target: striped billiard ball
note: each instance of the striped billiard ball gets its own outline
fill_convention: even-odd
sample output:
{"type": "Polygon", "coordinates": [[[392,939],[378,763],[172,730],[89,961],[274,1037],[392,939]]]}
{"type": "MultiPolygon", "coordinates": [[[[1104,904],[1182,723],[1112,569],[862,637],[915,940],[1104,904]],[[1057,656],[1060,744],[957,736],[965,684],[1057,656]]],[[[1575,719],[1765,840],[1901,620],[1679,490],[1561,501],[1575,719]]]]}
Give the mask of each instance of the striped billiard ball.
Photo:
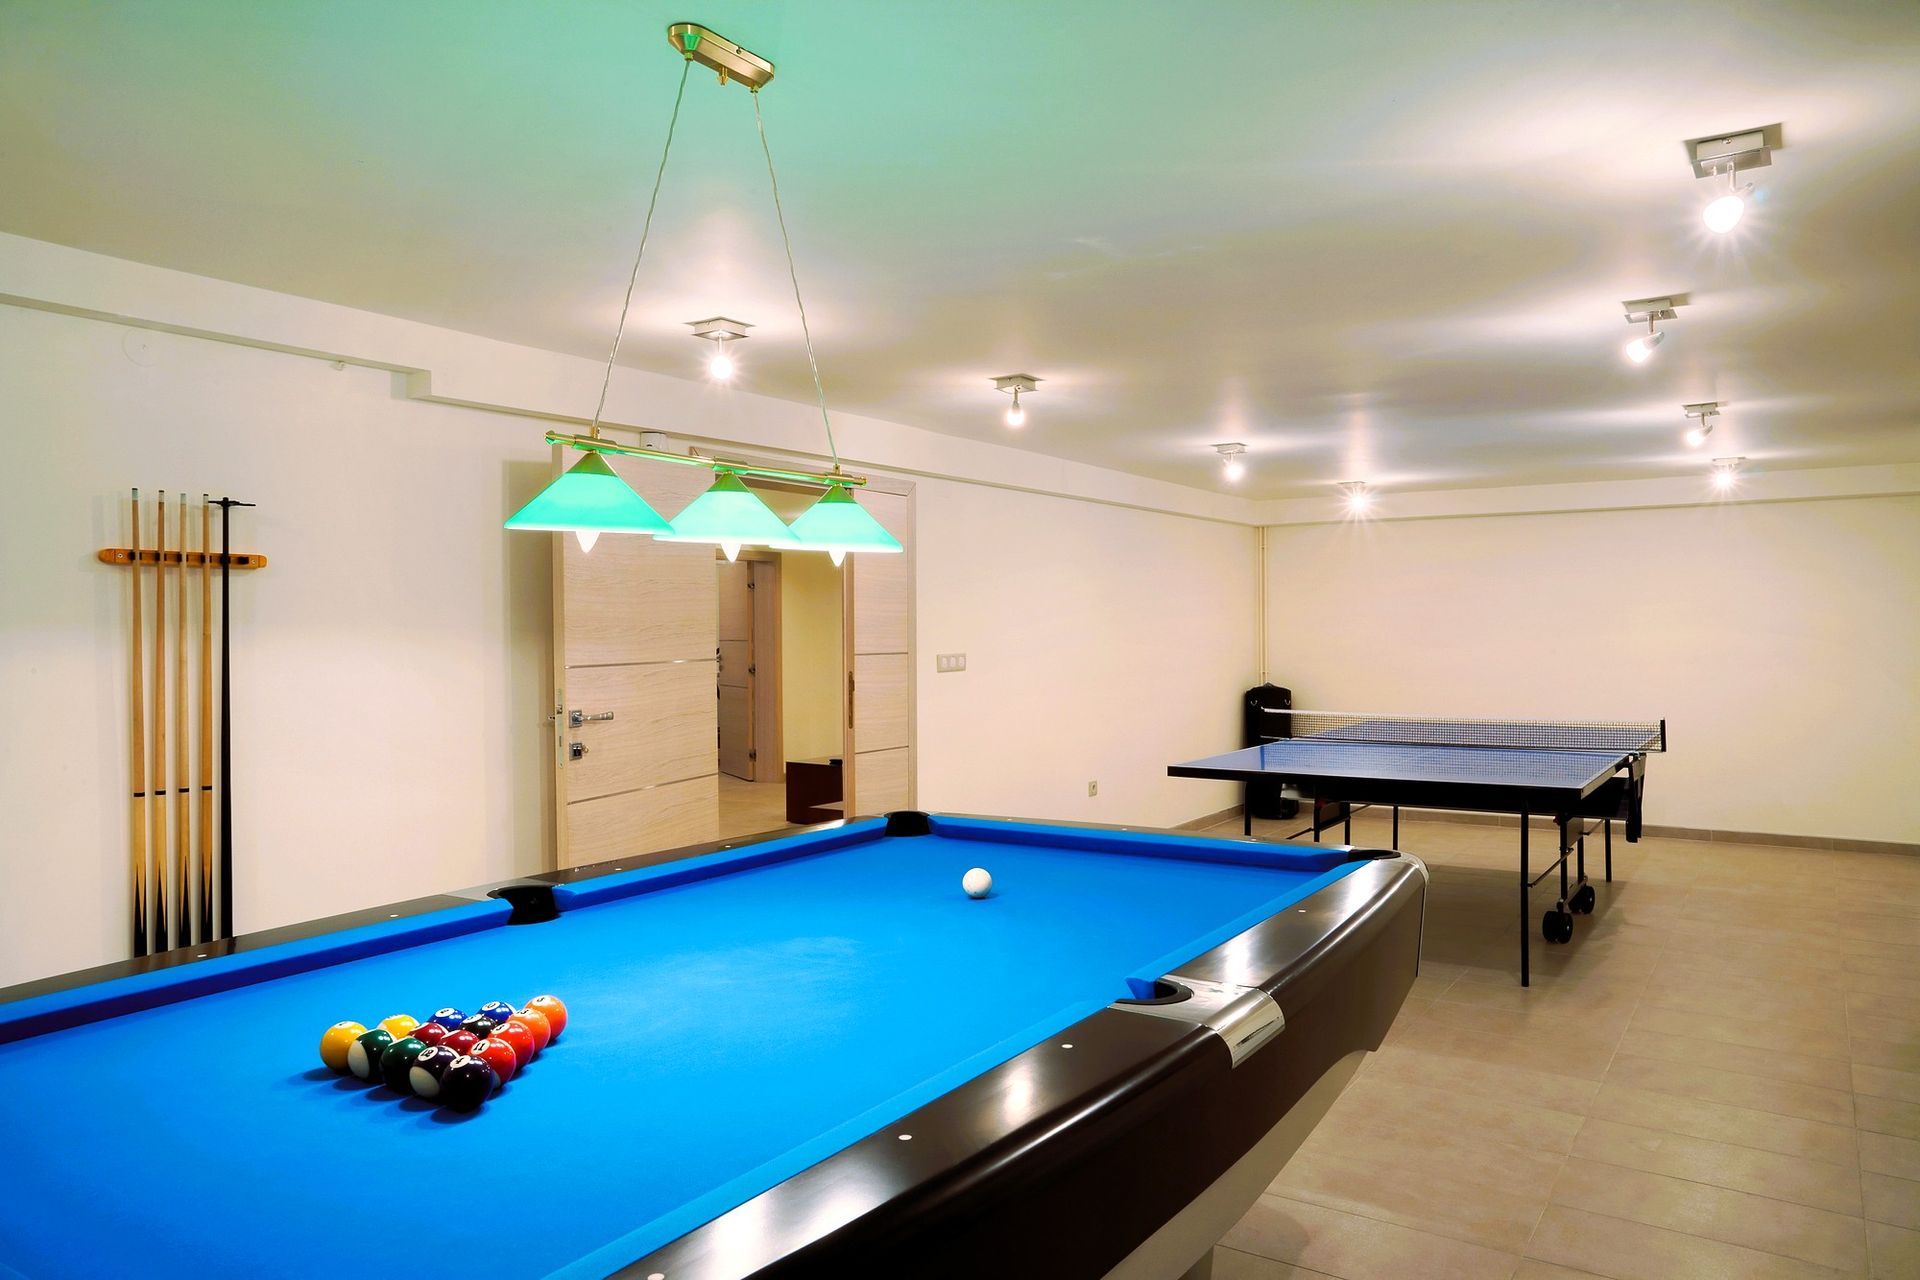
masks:
{"type": "Polygon", "coordinates": [[[394,1043],[394,1037],[388,1032],[377,1027],[358,1036],[349,1048],[347,1056],[347,1066],[352,1075],[362,1080],[373,1081],[380,1079],[381,1063],[385,1050],[394,1043]]]}
{"type": "Polygon", "coordinates": [[[439,1095],[442,1081],[452,1063],[463,1056],[442,1045],[425,1047],[414,1059],[408,1071],[408,1085],[414,1094],[425,1099],[434,1099],[439,1095]]]}
{"type": "Polygon", "coordinates": [[[498,1086],[499,1081],[485,1060],[470,1056],[460,1056],[447,1066],[439,1083],[438,1102],[456,1111],[471,1111],[478,1107],[498,1086]]]}
{"type": "Polygon", "coordinates": [[[537,1010],[527,1009],[516,1015],[515,1020],[528,1027],[535,1040],[536,1053],[545,1050],[551,1040],[553,1032],[549,1020],[537,1010]]]}

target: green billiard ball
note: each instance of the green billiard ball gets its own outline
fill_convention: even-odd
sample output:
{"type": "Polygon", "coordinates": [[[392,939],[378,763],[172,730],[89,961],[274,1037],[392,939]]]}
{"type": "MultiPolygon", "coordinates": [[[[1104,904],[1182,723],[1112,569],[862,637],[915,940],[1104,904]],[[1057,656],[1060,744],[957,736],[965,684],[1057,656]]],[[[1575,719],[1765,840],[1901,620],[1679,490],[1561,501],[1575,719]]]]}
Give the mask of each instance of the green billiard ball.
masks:
{"type": "Polygon", "coordinates": [[[382,1029],[376,1028],[360,1034],[349,1048],[347,1056],[348,1070],[360,1080],[375,1081],[380,1079],[382,1058],[387,1048],[394,1044],[394,1036],[382,1029]]]}
{"type": "Polygon", "coordinates": [[[408,1073],[418,1055],[429,1046],[425,1041],[410,1036],[393,1042],[382,1054],[380,1064],[381,1078],[387,1087],[397,1092],[406,1093],[411,1092],[408,1073]]]}

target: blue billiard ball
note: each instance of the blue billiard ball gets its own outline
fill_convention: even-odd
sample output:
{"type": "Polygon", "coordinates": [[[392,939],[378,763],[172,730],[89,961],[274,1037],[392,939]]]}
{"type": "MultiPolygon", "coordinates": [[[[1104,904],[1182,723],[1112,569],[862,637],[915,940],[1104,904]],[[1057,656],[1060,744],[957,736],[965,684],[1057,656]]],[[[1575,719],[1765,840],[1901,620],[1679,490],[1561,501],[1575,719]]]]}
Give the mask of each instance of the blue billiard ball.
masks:
{"type": "Polygon", "coordinates": [[[490,1001],[479,1008],[478,1015],[486,1018],[497,1024],[503,1024],[509,1019],[515,1016],[517,1011],[511,1004],[503,1001],[490,1001]]]}
{"type": "Polygon", "coordinates": [[[431,1016],[430,1021],[446,1028],[450,1031],[458,1030],[467,1017],[461,1010],[451,1007],[447,1007],[438,1010],[431,1016]]]}

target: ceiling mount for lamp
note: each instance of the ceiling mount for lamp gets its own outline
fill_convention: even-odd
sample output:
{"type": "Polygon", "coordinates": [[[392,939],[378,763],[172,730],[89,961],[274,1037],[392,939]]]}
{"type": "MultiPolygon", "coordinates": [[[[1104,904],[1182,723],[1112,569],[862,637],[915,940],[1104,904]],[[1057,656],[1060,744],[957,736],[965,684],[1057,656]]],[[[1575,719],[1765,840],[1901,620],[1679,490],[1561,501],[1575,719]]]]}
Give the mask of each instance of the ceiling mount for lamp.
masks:
{"type": "Polygon", "coordinates": [[[1240,442],[1217,443],[1210,447],[1221,456],[1224,476],[1230,483],[1240,480],[1245,475],[1245,466],[1242,459],[1247,450],[1246,445],[1240,442]]]}
{"type": "Polygon", "coordinates": [[[1683,440],[1691,448],[1699,448],[1714,431],[1713,418],[1720,414],[1724,402],[1699,402],[1683,405],[1683,412],[1690,419],[1698,419],[1697,424],[1684,433],[1683,440]]]}
{"type": "Polygon", "coordinates": [[[1733,134],[1690,140],[1687,145],[1695,178],[1726,177],[1725,192],[1702,209],[1703,221],[1712,232],[1723,234],[1729,232],[1741,221],[1753,184],[1739,185],[1736,175],[1741,171],[1771,165],[1771,151],[1780,145],[1778,124],[1733,134]]]}
{"type": "Polygon", "coordinates": [[[1669,321],[1676,318],[1676,308],[1687,304],[1688,298],[1683,294],[1678,294],[1623,301],[1626,322],[1636,325],[1646,324],[1647,333],[1628,342],[1624,349],[1625,356],[1635,364],[1645,363],[1664,339],[1665,334],[1656,327],[1656,321],[1669,321]]]}
{"type": "Polygon", "coordinates": [[[752,324],[723,317],[713,317],[704,320],[685,322],[693,331],[693,336],[714,343],[714,349],[708,360],[708,374],[718,380],[724,381],[732,377],[737,367],[728,349],[728,344],[748,337],[746,330],[753,328],[752,324]]]}
{"type": "Polygon", "coordinates": [[[998,391],[1011,394],[1013,398],[1005,419],[1008,426],[1017,428],[1025,424],[1026,414],[1020,402],[1021,393],[1033,393],[1042,379],[1026,374],[999,375],[992,379],[998,391]]]}
{"type": "Polygon", "coordinates": [[[721,85],[735,79],[755,93],[774,77],[774,67],[771,62],[727,40],[704,26],[689,21],[670,24],[668,31],[669,41],[682,56],[717,73],[721,85]]]}

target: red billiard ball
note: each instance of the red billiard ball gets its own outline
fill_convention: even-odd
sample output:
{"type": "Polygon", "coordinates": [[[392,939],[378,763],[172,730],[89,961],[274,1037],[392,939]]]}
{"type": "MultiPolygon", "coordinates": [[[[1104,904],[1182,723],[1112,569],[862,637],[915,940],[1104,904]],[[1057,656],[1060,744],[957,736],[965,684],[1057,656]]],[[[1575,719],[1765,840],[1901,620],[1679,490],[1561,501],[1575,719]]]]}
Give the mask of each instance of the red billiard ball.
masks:
{"type": "Polygon", "coordinates": [[[539,995],[528,1001],[526,1008],[541,1013],[551,1025],[552,1037],[557,1038],[563,1033],[567,1024],[568,1014],[566,1007],[557,997],[550,995],[539,995]]]}
{"type": "Polygon", "coordinates": [[[524,1068],[535,1057],[536,1045],[533,1034],[526,1024],[515,1017],[496,1029],[490,1038],[508,1044],[515,1054],[520,1068],[524,1068]]]}
{"type": "Polygon", "coordinates": [[[419,1027],[412,1033],[414,1038],[420,1040],[429,1045],[439,1045],[451,1033],[449,1029],[443,1025],[433,1022],[429,1022],[419,1027]]]}
{"type": "Polygon", "coordinates": [[[529,1009],[515,1015],[515,1019],[527,1026],[534,1036],[536,1048],[536,1052],[543,1051],[551,1041],[553,1034],[551,1024],[539,1011],[529,1009]]]}
{"type": "Polygon", "coordinates": [[[481,1037],[464,1029],[449,1032],[440,1042],[441,1046],[448,1048],[460,1055],[468,1054],[481,1037]]]}
{"type": "Polygon", "coordinates": [[[481,1059],[487,1063],[502,1084],[510,1081],[518,1069],[519,1059],[512,1046],[503,1041],[490,1038],[480,1041],[470,1052],[470,1056],[481,1059]]]}

